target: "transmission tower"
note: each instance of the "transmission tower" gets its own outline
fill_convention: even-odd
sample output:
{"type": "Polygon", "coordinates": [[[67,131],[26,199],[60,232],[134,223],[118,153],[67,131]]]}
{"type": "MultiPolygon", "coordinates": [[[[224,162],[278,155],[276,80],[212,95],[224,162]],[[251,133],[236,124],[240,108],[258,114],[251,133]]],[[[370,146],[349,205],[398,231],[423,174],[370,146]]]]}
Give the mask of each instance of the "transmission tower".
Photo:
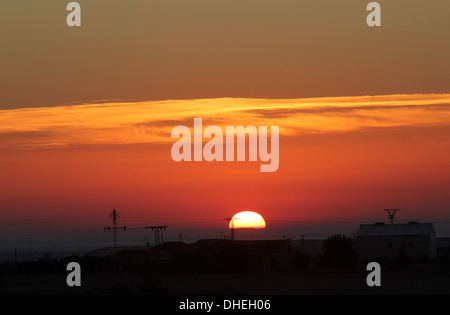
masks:
{"type": "Polygon", "coordinates": [[[235,239],[234,234],[235,236],[234,229],[235,231],[234,226],[234,220],[235,220],[239,219],[237,217],[234,217],[230,218],[225,218],[225,220],[229,222],[231,221],[230,232],[231,236],[230,234],[231,240],[234,240],[235,239]]]}
{"type": "Polygon", "coordinates": [[[388,215],[388,219],[389,219],[391,224],[393,224],[395,213],[398,211],[400,211],[400,209],[384,209],[384,211],[387,211],[389,216],[388,215]]]}
{"type": "Polygon", "coordinates": [[[160,236],[160,232],[163,230],[166,230],[167,226],[149,226],[144,228],[147,228],[152,229],[154,231],[155,241],[155,246],[157,246],[161,244],[162,242],[162,233],[160,236]]]}
{"type": "Polygon", "coordinates": [[[106,232],[107,229],[110,233],[111,229],[113,232],[113,250],[115,254],[117,250],[117,229],[123,229],[123,231],[126,231],[126,226],[122,227],[117,227],[117,218],[119,217],[119,213],[114,209],[113,210],[110,214],[109,218],[112,218],[113,220],[113,225],[112,229],[110,226],[104,228],[104,232],[106,232]]]}

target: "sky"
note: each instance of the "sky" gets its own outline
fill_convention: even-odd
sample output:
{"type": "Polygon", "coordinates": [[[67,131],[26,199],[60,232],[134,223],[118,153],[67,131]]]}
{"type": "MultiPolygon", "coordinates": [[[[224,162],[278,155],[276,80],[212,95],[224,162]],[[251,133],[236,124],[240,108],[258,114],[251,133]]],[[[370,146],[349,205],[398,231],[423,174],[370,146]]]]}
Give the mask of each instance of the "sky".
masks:
{"type": "Polygon", "coordinates": [[[82,27],[72,29],[66,25],[66,6],[69,1],[51,0],[38,1],[7,0],[0,3],[0,37],[2,41],[1,76],[0,80],[1,108],[49,106],[89,102],[93,100],[151,100],[229,97],[284,98],[323,97],[448,92],[450,42],[448,38],[450,2],[443,0],[427,1],[415,0],[379,1],[382,11],[382,27],[370,28],[366,23],[368,1],[354,0],[335,1],[329,0],[229,0],[169,0],[165,1],[143,0],[112,0],[80,1],[82,27]]]}
{"type": "Polygon", "coordinates": [[[450,154],[450,54],[448,1],[379,1],[382,9],[382,27],[367,27],[365,2],[360,0],[192,1],[80,1],[82,27],[68,27],[65,22],[68,12],[64,1],[19,1],[0,2],[0,161],[1,169],[0,192],[0,247],[17,246],[11,240],[13,236],[26,246],[26,238],[46,235],[55,242],[68,233],[81,237],[99,230],[102,239],[111,239],[102,229],[112,223],[108,216],[113,207],[121,213],[119,224],[127,224],[127,237],[140,241],[152,235],[144,226],[167,224],[169,238],[177,239],[180,231],[193,230],[197,237],[218,237],[228,232],[226,218],[242,210],[258,211],[267,222],[264,237],[280,237],[289,230],[293,238],[304,230],[312,237],[323,237],[349,223],[342,232],[354,232],[362,222],[388,221],[384,208],[400,208],[397,220],[433,221],[441,236],[450,236],[449,158],[450,154]],[[259,162],[174,162],[170,154],[174,140],[170,135],[174,126],[183,125],[193,129],[194,117],[202,117],[204,126],[280,126],[280,165],[275,173],[260,173],[259,162]],[[209,235],[197,231],[202,228],[212,230],[209,235]]]}

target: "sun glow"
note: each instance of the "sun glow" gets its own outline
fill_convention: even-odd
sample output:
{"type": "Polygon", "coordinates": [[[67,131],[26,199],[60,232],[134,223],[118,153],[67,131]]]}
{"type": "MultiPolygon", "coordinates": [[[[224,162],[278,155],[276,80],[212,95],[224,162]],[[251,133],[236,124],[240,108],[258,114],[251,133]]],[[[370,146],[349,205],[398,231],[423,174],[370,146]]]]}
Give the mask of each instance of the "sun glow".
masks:
{"type": "Polygon", "coordinates": [[[236,213],[232,218],[230,221],[229,227],[230,229],[247,228],[254,228],[259,229],[267,227],[265,221],[261,215],[255,212],[251,211],[241,211],[243,212],[236,213]]]}

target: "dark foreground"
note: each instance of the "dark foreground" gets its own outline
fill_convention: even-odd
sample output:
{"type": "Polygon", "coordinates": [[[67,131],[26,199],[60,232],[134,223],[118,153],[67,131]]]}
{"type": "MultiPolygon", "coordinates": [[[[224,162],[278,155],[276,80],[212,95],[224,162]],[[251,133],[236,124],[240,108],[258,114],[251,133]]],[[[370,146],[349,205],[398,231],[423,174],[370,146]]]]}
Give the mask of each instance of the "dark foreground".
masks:
{"type": "Polygon", "coordinates": [[[350,295],[394,294],[437,295],[450,294],[450,252],[440,252],[438,259],[411,259],[407,257],[380,260],[380,270],[381,287],[369,287],[366,280],[371,271],[366,271],[367,262],[357,261],[356,254],[351,244],[343,243],[335,244],[348,246],[325,247],[324,252],[314,256],[304,253],[285,240],[243,242],[222,240],[205,240],[190,244],[178,242],[166,243],[156,247],[123,249],[111,255],[110,249],[95,251],[81,257],[73,256],[56,259],[46,257],[34,262],[0,263],[0,294],[75,295],[217,295],[350,295]],[[74,261],[80,266],[79,274],[80,286],[69,286],[66,281],[72,269],[66,270],[74,261]]]}
{"type": "Polygon", "coordinates": [[[117,294],[133,295],[152,294],[175,295],[184,294],[203,295],[231,295],[235,294],[254,295],[302,295],[306,294],[321,295],[398,294],[414,294],[418,295],[439,294],[450,294],[450,271],[389,270],[381,273],[381,287],[368,287],[366,283],[367,272],[363,270],[324,270],[315,269],[309,270],[265,272],[209,274],[140,274],[125,272],[100,272],[83,274],[81,278],[81,287],[68,287],[66,283],[67,273],[45,274],[30,274],[2,275],[0,282],[0,294],[36,294],[40,295],[53,294],[84,294],[88,295],[117,294]]]}

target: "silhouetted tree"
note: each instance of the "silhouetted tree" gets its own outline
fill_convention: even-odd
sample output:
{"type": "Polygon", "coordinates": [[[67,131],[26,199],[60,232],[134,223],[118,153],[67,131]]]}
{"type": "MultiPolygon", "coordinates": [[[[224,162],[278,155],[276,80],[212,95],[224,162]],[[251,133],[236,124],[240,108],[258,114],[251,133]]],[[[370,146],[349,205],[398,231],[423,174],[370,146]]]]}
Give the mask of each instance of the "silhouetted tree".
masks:
{"type": "Polygon", "coordinates": [[[321,267],[346,268],[355,266],[357,261],[357,252],[353,247],[353,243],[352,239],[344,235],[340,234],[337,234],[330,237],[325,240],[322,246],[323,253],[318,257],[318,265],[321,267]]]}
{"type": "Polygon", "coordinates": [[[293,265],[295,269],[302,269],[307,268],[309,263],[311,260],[311,256],[307,254],[303,253],[299,250],[298,249],[295,253],[293,261],[293,265]]]}

